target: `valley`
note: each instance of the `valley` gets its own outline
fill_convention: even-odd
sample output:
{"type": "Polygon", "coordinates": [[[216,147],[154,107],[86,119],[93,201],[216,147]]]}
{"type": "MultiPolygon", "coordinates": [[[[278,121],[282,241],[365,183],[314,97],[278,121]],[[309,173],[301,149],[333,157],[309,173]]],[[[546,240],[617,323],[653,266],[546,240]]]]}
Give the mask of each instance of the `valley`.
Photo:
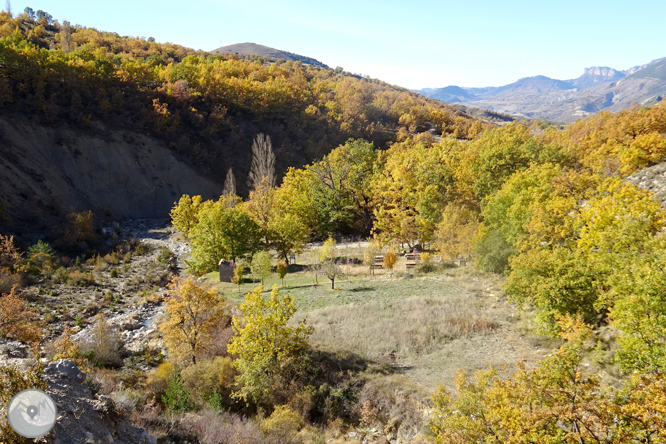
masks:
{"type": "MultiPolygon", "coordinates": [[[[666,338],[666,278],[662,272],[666,254],[666,103],[662,102],[664,58],[623,71],[598,66],[569,81],[532,76],[502,87],[425,89],[419,93],[321,63],[317,59],[251,43],[222,46],[209,52],[59,21],[43,10],[12,13],[9,1],[0,19],[0,441],[9,443],[228,444],[444,444],[533,442],[626,444],[666,441],[666,338]],[[51,394],[58,412],[52,432],[35,440],[23,437],[8,420],[10,401],[21,390],[33,388],[51,394]]],[[[17,412],[28,425],[35,411],[17,412]]]]}

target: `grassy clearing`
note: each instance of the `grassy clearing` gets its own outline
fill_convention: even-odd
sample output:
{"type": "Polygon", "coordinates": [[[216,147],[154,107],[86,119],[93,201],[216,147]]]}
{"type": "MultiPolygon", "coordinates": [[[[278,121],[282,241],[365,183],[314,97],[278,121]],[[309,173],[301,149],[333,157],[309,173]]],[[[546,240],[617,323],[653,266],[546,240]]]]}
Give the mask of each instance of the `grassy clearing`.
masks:
{"type": "MultiPolygon", "coordinates": [[[[473,371],[493,365],[511,367],[517,361],[536,362],[558,344],[542,341],[529,329],[529,316],[522,317],[503,297],[499,288],[500,279],[468,267],[444,269],[422,276],[400,279],[394,276],[406,276],[399,262],[395,273],[381,270],[373,280],[365,266],[343,266],[346,276],[336,281],[336,290],[330,289],[330,281],[320,274],[315,286],[315,274],[304,267],[286,275],[284,289],[275,274],[264,282],[267,293],[274,283],[294,297],[298,310],[295,321],[305,318],[315,329],[311,342],[318,348],[351,352],[366,360],[388,365],[404,377],[429,392],[442,382],[451,389],[458,369],[473,371]]],[[[217,272],[206,277],[233,302],[242,302],[242,294],[255,289],[258,283],[245,282],[239,293],[237,285],[219,282],[217,272]]],[[[299,257],[301,264],[310,259],[305,254],[299,257]]]]}

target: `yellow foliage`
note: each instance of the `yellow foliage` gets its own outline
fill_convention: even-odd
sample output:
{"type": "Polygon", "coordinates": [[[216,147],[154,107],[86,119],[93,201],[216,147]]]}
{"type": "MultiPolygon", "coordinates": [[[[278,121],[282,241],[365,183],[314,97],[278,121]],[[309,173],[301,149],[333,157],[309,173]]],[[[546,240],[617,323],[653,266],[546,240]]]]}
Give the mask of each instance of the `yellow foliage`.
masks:
{"type": "Polygon", "coordinates": [[[176,363],[196,363],[196,357],[211,345],[211,334],[213,330],[221,321],[221,317],[225,315],[225,301],[220,296],[215,288],[208,287],[191,277],[184,279],[175,276],[168,286],[168,297],[165,308],[166,320],[158,327],[163,335],[171,360],[176,363]]]}
{"type": "Polygon", "coordinates": [[[191,197],[187,194],[182,196],[178,202],[174,204],[170,214],[173,226],[182,234],[187,237],[189,237],[190,232],[196,225],[199,219],[199,212],[201,208],[202,201],[202,197],[198,195],[191,197]]]}
{"type": "Polygon", "coordinates": [[[233,324],[234,336],[228,346],[228,352],[239,356],[234,365],[241,373],[238,379],[241,388],[232,396],[257,403],[263,403],[271,397],[284,378],[289,378],[289,371],[295,360],[307,347],[307,339],[313,330],[304,320],[294,325],[287,325],[296,311],[293,298],[288,295],[281,297],[278,287],[274,286],[267,301],[263,296],[263,286],[259,286],[254,290],[245,296],[245,300],[238,308],[238,315],[233,315],[233,324]]]}
{"type": "Polygon", "coordinates": [[[295,440],[295,436],[298,431],[303,428],[305,424],[303,418],[293,411],[286,405],[282,405],[276,407],[271,416],[261,421],[260,428],[264,435],[269,436],[285,444],[295,440]]]}

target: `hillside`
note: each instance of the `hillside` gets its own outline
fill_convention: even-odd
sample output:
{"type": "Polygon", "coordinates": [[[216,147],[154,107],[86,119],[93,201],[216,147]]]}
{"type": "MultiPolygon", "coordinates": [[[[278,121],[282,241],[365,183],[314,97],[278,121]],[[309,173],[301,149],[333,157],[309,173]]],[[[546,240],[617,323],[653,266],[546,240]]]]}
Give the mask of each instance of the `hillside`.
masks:
{"type": "Polygon", "coordinates": [[[602,111],[620,111],[636,104],[644,105],[660,101],[666,94],[666,59],[657,59],[647,64],[630,68],[622,71],[607,67],[588,67],[579,78],[568,80],[557,80],[542,76],[529,77],[505,86],[481,88],[448,87],[442,88],[429,88],[418,91],[426,96],[452,103],[460,103],[470,107],[475,107],[519,117],[523,117],[561,122],[571,122],[579,118],[602,111]]]}
{"type": "Polygon", "coordinates": [[[258,44],[249,42],[247,43],[240,43],[221,47],[211,51],[211,53],[220,54],[233,54],[241,56],[248,56],[246,55],[276,59],[282,59],[290,61],[298,61],[309,65],[318,66],[324,68],[329,68],[328,66],[313,58],[308,57],[284,51],[258,44]]]}
{"type": "Polygon", "coordinates": [[[219,195],[228,169],[232,168],[241,195],[246,195],[252,141],[258,133],[270,134],[277,157],[278,176],[292,166],[301,166],[321,157],[350,138],[363,138],[382,148],[401,137],[429,130],[437,134],[468,138],[473,125],[489,126],[452,107],[386,83],[299,62],[241,59],[235,55],[201,53],[180,46],[65,25],[51,19],[1,13],[0,18],[0,116],[20,122],[29,138],[9,131],[8,142],[3,147],[4,159],[30,159],[23,162],[10,162],[3,168],[19,181],[1,191],[7,217],[0,218],[0,224],[15,229],[25,226],[25,220],[36,221],[24,213],[27,203],[54,217],[73,208],[108,208],[113,217],[165,216],[174,195],[184,192],[208,195],[215,188],[219,195]],[[102,191],[114,175],[123,178],[121,164],[135,165],[135,159],[127,153],[146,159],[132,174],[126,186],[115,186],[116,197],[102,191]],[[191,187],[173,185],[170,164],[179,165],[191,187]],[[85,154],[76,159],[77,172],[59,164],[78,150],[85,154]],[[116,149],[109,168],[98,167],[106,155],[96,151],[116,149]],[[79,140],[95,141],[85,150],[79,147],[79,140]],[[88,179],[70,179],[82,171],[87,172],[88,179]],[[24,158],[25,145],[31,143],[35,148],[24,158]],[[71,33],[67,41],[62,40],[62,28],[71,33]],[[53,201],[62,199],[68,203],[61,209],[53,201]],[[157,151],[166,154],[153,161],[157,151]]]}

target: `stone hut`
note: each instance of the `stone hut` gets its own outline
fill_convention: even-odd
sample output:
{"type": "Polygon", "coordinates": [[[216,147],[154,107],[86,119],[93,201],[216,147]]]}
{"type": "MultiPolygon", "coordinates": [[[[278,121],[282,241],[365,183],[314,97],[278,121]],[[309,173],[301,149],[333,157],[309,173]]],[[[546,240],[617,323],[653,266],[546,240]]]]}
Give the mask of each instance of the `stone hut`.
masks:
{"type": "Polygon", "coordinates": [[[219,274],[219,278],[220,282],[232,282],[232,278],[234,274],[234,270],[235,266],[234,262],[228,261],[221,259],[218,264],[219,274]]]}

